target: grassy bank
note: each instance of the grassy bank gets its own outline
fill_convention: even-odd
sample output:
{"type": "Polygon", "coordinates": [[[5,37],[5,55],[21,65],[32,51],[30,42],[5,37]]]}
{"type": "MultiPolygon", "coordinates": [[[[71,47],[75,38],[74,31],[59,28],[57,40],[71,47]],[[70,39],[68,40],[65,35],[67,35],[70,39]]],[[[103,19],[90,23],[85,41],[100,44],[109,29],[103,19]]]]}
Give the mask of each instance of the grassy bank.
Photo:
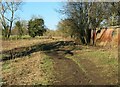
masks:
{"type": "Polygon", "coordinates": [[[52,73],[53,71],[53,65],[52,61],[48,56],[41,52],[37,52],[35,53],[34,53],[30,55],[25,57],[19,58],[12,60],[4,62],[3,61],[2,69],[3,79],[3,83],[11,85],[26,85],[24,84],[31,85],[50,85],[53,79],[52,73]]]}
{"type": "Polygon", "coordinates": [[[75,62],[80,68],[81,69],[87,74],[85,75],[95,75],[93,74],[97,75],[98,74],[102,78],[106,80],[106,83],[111,84],[117,84],[118,82],[118,51],[115,47],[115,49],[108,49],[93,47],[86,46],[82,46],[82,49],[80,50],[76,50],[72,51],[76,54],[74,56],[66,55],[67,58],[69,58],[75,62]]]}

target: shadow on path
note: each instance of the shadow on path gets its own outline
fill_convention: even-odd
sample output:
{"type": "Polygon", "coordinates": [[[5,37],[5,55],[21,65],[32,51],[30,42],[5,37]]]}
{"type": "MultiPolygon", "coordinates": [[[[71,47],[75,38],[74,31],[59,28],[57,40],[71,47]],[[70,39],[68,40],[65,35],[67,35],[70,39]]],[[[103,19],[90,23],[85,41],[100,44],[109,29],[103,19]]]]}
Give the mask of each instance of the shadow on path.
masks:
{"type": "MultiPolygon", "coordinates": [[[[40,51],[52,51],[50,50],[55,51],[59,51],[59,48],[62,46],[74,45],[76,44],[72,41],[56,41],[58,42],[54,42],[42,44],[37,44],[32,46],[26,47],[15,48],[11,50],[5,51],[2,52],[3,57],[2,55],[2,61],[4,61],[8,60],[22,57],[30,55],[32,53],[40,51]]],[[[67,53],[72,54],[71,50],[62,50],[60,51],[65,51],[67,53]]]]}
{"type": "Polygon", "coordinates": [[[74,55],[72,51],[73,50],[75,49],[67,50],[65,48],[62,50],[58,48],[63,48],[65,46],[71,45],[69,46],[75,46],[75,43],[72,41],[56,41],[58,42],[54,42],[42,44],[37,44],[32,46],[26,47],[15,48],[11,50],[5,51],[2,52],[3,55],[2,60],[2,61],[6,61],[12,59],[19,58],[23,58],[21,57],[27,56],[35,52],[42,51],[44,51],[45,54],[49,56],[50,56],[50,57],[53,61],[54,74],[54,78],[53,85],[84,85],[95,84],[99,84],[97,85],[103,84],[105,83],[105,79],[101,77],[99,71],[102,69],[97,69],[96,65],[92,62],[86,59],[79,58],[79,60],[82,62],[80,63],[87,71],[88,75],[87,76],[80,67],[71,59],[65,57],[66,54],[70,54],[71,56],[74,55]]]}

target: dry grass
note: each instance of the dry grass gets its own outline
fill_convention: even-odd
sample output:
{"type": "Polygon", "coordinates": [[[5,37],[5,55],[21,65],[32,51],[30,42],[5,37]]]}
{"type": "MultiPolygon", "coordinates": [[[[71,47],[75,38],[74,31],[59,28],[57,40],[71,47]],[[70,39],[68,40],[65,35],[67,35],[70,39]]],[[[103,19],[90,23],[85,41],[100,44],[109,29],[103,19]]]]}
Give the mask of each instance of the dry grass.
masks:
{"type": "MultiPolygon", "coordinates": [[[[35,52],[29,55],[22,57],[20,57],[16,59],[10,60],[3,62],[2,67],[2,73],[3,79],[3,83],[11,85],[36,85],[34,84],[43,85],[47,85],[51,84],[52,78],[51,80],[52,76],[52,62],[49,58],[49,56],[45,55],[43,52],[39,51],[40,52],[35,52]]],[[[21,47],[26,47],[37,44],[53,42],[53,41],[57,41],[56,40],[48,39],[28,39],[22,40],[24,39],[21,39],[17,40],[10,40],[2,41],[2,45],[3,49],[2,49],[3,51],[21,47]]]]}
{"type": "MultiPolygon", "coordinates": [[[[26,56],[4,62],[3,63],[3,67],[2,71],[3,77],[3,82],[4,82],[10,85],[10,84],[15,85],[32,85],[36,84],[43,85],[51,85],[53,80],[53,62],[51,58],[47,55],[40,51],[32,53],[31,54],[26,56]]],[[[91,80],[95,81],[98,79],[98,83],[103,80],[103,81],[107,81],[104,83],[112,84],[116,84],[118,81],[118,59],[118,50],[114,47],[108,49],[103,47],[101,49],[100,47],[88,46],[77,45],[76,47],[74,46],[65,46],[60,48],[64,50],[69,50],[75,48],[72,52],[75,54],[73,56],[67,55],[65,56],[67,57],[74,61],[76,63],[88,74],[90,78],[94,78],[91,80]],[[97,78],[96,76],[100,76],[101,78],[97,78]]],[[[22,40],[22,39],[20,40],[2,41],[3,49],[1,50],[9,50],[15,48],[24,47],[34,45],[40,43],[47,43],[54,42],[57,40],[47,39],[30,39],[22,40]]],[[[61,55],[64,54],[61,52],[57,52],[61,55]]],[[[63,66],[65,65],[61,65],[59,66],[63,66]]]]}
{"type": "MultiPolygon", "coordinates": [[[[113,85],[118,83],[118,50],[115,48],[108,49],[96,47],[84,46],[81,46],[76,48],[80,48],[82,47],[82,50],[74,50],[75,55],[73,56],[72,57],[67,55],[67,57],[71,59],[77,63],[80,67],[81,68],[89,75],[89,74],[93,76],[92,77],[96,78],[95,77],[94,75],[97,75],[101,77],[103,81],[104,80],[106,81],[105,84],[113,84],[113,85]]],[[[99,80],[100,82],[100,77],[99,80]]]]}
{"type": "Polygon", "coordinates": [[[2,43],[2,49],[3,51],[8,50],[10,50],[14,48],[24,47],[29,46],[40,43],[49,42],[54,41],[50,39],[29,39],[23,40],[25,39],[21,39],[19,40],[11,40],[1,41],[2,43]]]}
{"type": "MultiPolygon", "coordinates": [[[[28,56],[21,58],[8,61],[4,62],[3,64],[3,68],[2,72],[3,76],[3,82],[5,82],[5,84],[14,85],[34,85],[36,84],[39,85],[37,84],[42,85],[46,85],[50,84],[50,82],[49,78],[51,78],[51,74],[47,73],[46,74],[46,70],[48,69],[52,67],[51,60],[49,60],[45,54],[41,52],[37,52],[35,53],[34,53],[29,56],[28,56]],[[46,68],[45,64],[43,63],[46,63],[46,61],[49,66],[48,68],[47,66],[47,69],[46,68]],[[47,61],[44,60],[47,59],[47,61]]],[[[52,69],[50,69],[51,71],[52,73],[52,69]]]]}

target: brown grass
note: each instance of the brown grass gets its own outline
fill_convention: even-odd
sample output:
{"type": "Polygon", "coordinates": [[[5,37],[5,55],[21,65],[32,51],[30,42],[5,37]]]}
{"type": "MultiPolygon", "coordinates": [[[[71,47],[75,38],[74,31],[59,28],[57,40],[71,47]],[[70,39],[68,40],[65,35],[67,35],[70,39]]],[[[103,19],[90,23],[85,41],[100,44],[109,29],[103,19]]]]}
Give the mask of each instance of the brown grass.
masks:
{"type": "Polygon", "coordinates": [[[40,43],[49,42],[54,41],[50,39],[27,39],[23,40],[25,39],[22,39],[18,40],[11,40],[1,41],[2,43],[2,50],[6,51],[4,50],[10,50],[14,48],[24,47],[29,46],[40,43]]]}

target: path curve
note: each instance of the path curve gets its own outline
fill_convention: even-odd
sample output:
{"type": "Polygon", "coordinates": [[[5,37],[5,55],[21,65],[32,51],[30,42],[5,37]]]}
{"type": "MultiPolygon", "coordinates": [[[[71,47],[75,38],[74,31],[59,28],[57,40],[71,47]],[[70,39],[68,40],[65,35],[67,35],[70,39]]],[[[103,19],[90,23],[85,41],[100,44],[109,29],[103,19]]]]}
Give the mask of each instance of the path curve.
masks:
{"type": "Polygon", "coordinates": [[[53,59],[54,67],[55,73],[54,71],[55,80],[53,84],[54,85],[84,85],[82,84],[86,85],[90,83],[88,82],[92,81],[88,78],[87,77],[83,71],[82,72],[82,68],[81,70],[78,65],[73,61],[72,60],[65,57],[63,56],[65,55],[60,55],[56,52],[52,52],[48,53],[45,53],[53,59]]]}

